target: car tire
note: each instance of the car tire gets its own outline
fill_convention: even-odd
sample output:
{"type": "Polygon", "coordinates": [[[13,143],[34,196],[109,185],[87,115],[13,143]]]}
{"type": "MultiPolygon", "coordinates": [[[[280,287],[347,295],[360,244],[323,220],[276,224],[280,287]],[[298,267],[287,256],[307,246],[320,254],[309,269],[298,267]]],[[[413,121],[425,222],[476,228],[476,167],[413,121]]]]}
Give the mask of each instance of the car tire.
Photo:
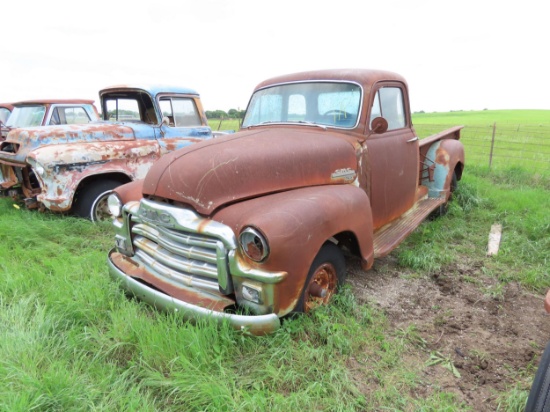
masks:
{"type": "Polygon", "coordinates": [[[73,213],[77,216],[88,219],[94,222],[109,219],[111,215],[108,211],[107,206],[107,199],[111,191],[122,184],[120,181],[110,180],[100,180],[87,185],[80,189],[76,197],[75,204],[73,208],[73,213]]]}
{"type": "Polygon", "coordinates": [[[544,351],[541,359],[529,394],[525,412],[546,412],[550,411],[550,341],[544,351]]]}
{"type": "Polygon", "coordinates": [[[299,301],[294,311],[307,313],[316,307],[327,304],[335,293],[336,294],[345,281],[346,275],[345,258],[341,250],[334,243],[325,243],[316,256],[311,266],[299,301]]]}

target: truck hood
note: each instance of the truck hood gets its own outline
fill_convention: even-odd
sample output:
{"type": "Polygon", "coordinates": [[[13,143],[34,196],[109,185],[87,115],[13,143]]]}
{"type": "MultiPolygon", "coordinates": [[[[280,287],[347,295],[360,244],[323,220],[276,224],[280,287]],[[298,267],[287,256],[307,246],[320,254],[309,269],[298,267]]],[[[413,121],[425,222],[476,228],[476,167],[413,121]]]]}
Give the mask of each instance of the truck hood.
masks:
{"type": "Polygon", "coordinates": [[[27,155],[35,149],[41,146],[74,143],[108,141],[112,141],[133,140],[141,135],[147,135],[148,138],[153,138],[154,132],[151,125],[137,123],[129,125],[130,124],[107,122],[94,122],[92,123],[84,124],[49,126],[45,126],[26,128],[13,129],[8,135],[5,141],[1,143],[0,154],[0,159],[18,163],[24,163],[27,155]]]}
{"type": "Polygon", "coordinates": [[[190,205],[200,214],[207,215],[223,205],[271,193],[308,186],[349,183],[353,182],[357,175],[357,159],[353,143],[347,138],[332,131],[320,130],[298,130],[294,128],[279,127],[242,131],[231,136],[203,142],[191,146],[168,154],[155,163],[146,176],[143,188],[144,195],[156,196],[190,205]]]}

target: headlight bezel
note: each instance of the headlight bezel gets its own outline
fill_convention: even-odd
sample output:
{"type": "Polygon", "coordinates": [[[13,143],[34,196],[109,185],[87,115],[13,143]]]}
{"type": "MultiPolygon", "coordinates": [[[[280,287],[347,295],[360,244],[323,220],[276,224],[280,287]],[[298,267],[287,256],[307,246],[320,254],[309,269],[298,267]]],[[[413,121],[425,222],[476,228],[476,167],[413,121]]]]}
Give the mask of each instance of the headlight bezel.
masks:
{"type": "Polygon", "coordinates": [[[114,218],[120,218],[122,215],[122,210],[124,205],[120,197],[115,193],[111,193],[108,197],[107,200],[107,204],[109,211],[114,218]]]}
{"type": "Polygon", "coordinates": [[[247,258],[248,257],[252,261],[260,263],[266,260],[270,253],[269,244],[265,235],[257,228],[251,226],[247,226],[239,233],[239,244],[241,249],[247,258]]]}

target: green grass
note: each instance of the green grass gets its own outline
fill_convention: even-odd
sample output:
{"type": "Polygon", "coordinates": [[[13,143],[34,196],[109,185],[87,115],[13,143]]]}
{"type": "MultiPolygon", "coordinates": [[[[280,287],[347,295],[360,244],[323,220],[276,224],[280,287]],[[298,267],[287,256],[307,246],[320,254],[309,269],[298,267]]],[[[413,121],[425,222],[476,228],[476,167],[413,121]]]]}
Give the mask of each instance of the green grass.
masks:
{"type": "MultiPolygon", "coordinates": [[[[455,411],[470,410],[452,394],[434,384],[425,392],[426,368],[431,352],[413,324],[395,331],[380,308],[357,302],[348,286],[330,307],[284,322],[281,330],[271,336],[251,337],[234,331],[227,325],[217,326],[206,321],[193,325],[127,298],[107,274],[106,256],[113,243],[113,231],[109,223],[95,225],[83,220],[15,208],[10,199],[0,200],[0,371],[0,411],[102,411],[125,410],[156,411],[283,411],[296,410],[351,411],[378,410],[455,411]]],[[[542,294],[550,285],[548,266],[550,259],[550,189],[544,179],[527,169],[514,167],[490,170],[482,165],[468,164],[447,216],[421,225],[394,254],[406,272],[429,281],[429,274],[463,263],[482,262],[483,272],[497,280],[499,286],[515,280],[534,293],[542,294]],[[488,231],[494,222],[504,225],[500,254],[490,259],[484,258],[488,231]]],[[[521,410],[527,396],[523,380],[511,389],[494,395],[500,411],[521,410]]],[[[483,292],[498,295],[498,287],[483,292]]],[[[533,371],[524,371],[528,381],[533,371]]]]}
{"type": "Polygon", "coordinates": [[[419,346],[413,328],[399,334],[391,330],[383,313],[368,305],[358,305],[348,287],[333,304],[308,316],[286,321],[276,334],[263,337],[249,337],[233,330],[227,325],[218,326],[205,321],[197,325],[189,324],[174,316],[159,312],[137,301],[126,298],[107,274],[106,253],[114,241],[110,224],[97,224],[72,218],[15,209],[8,198],[0,200],[0,264],[2,279],[0,286],[0,410],[13,411],[146,410],[155,411],[263,411],[314,410],[337,411],[374,410],[387,407],[399,410],[415,404],[419,410],[434,410],[436,404],[449,410],[461,410],[452,395],[438,389],[426,399],[416,399],[415,390],[422,380],[423,361],[402,363],[405,353],[419,346]]]}
{"type": "Polygon", "coordinates": [[[498,124],[519,125],[543,125],[550,126],[550,110],[485,110],[481,111],[465,111],[425,113],[414,113],[412,117],[414,125],[436,124],[434,125],[444,124],[461,125],[478,126],[498,124]]]}

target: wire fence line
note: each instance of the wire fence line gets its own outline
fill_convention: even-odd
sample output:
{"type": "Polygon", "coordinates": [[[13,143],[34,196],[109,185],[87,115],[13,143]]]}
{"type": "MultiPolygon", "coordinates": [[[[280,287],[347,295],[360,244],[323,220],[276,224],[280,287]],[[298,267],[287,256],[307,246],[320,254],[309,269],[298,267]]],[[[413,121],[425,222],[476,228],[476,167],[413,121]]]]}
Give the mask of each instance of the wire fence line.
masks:
{"type": "MultiPolygon", "coordinates": [[[[465,126],[461,132],[461,140],[464,144],[466,155],[466,161],[491,168],[498,168],[516,166],[534,172],[550,173],[550,124],[523,125],[501,124],[494,123],[486,126],[481,125],[465,126]]],[[[450,125],[414,125],[418,135],[423,138],[452,126],[450,125]]]]}

